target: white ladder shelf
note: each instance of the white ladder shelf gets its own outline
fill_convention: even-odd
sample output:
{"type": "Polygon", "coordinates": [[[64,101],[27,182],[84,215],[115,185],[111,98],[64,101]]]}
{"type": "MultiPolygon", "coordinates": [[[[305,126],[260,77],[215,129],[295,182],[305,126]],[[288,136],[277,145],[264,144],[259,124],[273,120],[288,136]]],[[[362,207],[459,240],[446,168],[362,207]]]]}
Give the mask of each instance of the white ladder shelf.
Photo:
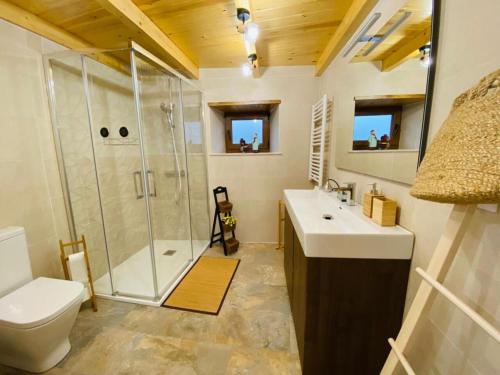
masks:
{"type": "Polygon", "coordinates": [[[394,374],[399,362],[409,375],[415,374],[404,354],[420,319],[432,303],[436,291],[445,297],[500,344],[500,334],[498,330],[446,288],[442,284],[456,255],[474,213],[476,205],[456,205],[453,208],[442,235],[426,271],[417,267],[416,272],[423,278],[396,340],[388,339],[390,345],[392,349],[381,372],[384,375],[394,374]]]}

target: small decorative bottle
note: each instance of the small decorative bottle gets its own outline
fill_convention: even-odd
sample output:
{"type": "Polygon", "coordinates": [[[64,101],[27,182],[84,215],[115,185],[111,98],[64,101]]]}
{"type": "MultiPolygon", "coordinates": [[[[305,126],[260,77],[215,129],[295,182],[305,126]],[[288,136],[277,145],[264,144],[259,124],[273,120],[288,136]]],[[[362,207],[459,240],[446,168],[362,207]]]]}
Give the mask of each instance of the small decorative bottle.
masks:
{"type": "Polygon", "coordinates": [[[252,151],[255,153],[259,151],[259,144],[258,137],[257,133],[254,133],[254,136],[252,142],[252,151]]]}

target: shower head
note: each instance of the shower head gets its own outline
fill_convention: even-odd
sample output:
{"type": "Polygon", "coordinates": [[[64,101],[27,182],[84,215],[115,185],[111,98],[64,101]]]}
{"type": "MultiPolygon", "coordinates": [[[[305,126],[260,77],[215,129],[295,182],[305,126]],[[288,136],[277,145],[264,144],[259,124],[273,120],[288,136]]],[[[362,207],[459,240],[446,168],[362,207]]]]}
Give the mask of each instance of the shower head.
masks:
{"type": "Polygon", "coordinates": [[[163,102],[160,105],[160,109],[164,112],[168,114],[170,111],[171,110],[168,105],[163,102]]]}
{"type": "Polygon", "coordinates": [[[160,105],[160,109],[164,112],[165,112],[167,116],[167,120],[169,124],[169,125],[172,129],[175,127],[173,115],[174,109],[174,104],[172,103],[167,104],[163,102],[160,105]]]}
{"type": "Polygon", "coordinates": [[[167,103],[162,102],[160,105],[160,109],[166,113],[174,112],[173,111],[175,107],[175,104],[173,103],[165,104],[167,103]]]}

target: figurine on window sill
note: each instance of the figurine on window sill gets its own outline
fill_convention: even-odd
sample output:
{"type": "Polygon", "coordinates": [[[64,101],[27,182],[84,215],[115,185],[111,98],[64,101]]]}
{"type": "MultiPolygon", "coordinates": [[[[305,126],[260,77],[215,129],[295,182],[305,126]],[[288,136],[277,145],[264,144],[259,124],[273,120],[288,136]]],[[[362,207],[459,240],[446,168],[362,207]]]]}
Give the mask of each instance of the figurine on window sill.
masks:
{"type": "Polygon", "coordinates": [[[380,143],[379,145],[380,149],[389,149],[390,145],[390,140],[388,135],[387,134],[383,134],[385,135],[381,136],[380,143]]]}
{"type": "Polygon", "coordinates": [[[259,147],[258,134],[256,133],[254,133],[254,136],[252,142],[252,151],[255,153],[259,152],[259,147]]]}
{"type": "Polygon", "coordinates": [[[378,140],[376,134],[375,130],[371,130],[368,139],[368,145],[369,149],[376,149],[377,147],[378,140]]]}
{"type": "Polygon", "coordinates": [[[248,145],[247,145],[245,140],[242,138],[240,138],[240,152],[245,153],[247,151],[248,145]]]}

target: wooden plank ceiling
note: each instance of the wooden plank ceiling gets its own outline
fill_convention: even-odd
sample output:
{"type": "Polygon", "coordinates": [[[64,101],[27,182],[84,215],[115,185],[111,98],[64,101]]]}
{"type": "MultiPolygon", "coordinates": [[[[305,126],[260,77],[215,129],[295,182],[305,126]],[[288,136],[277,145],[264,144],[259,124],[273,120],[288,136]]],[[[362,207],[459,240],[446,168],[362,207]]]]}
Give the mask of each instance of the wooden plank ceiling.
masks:
{"type": "MultiPolygon", "coordinates": [[[[50,24],[59,35],[65,35],[81,44],[106,49],[126,48],[130,40],[134,40],[189,77],[197,78],[198,68],[215,67],[238,67],[247,61],[242,35],[237,32],[236,8],[234,0],[0,0],[0,4],[13,4],[22,11],[17,19],[24,19],[27,11],[35,17],[39,25],[50,24]]],[[[250,0],[253,20],[259,25],[260,33],[256,46],[259,66],[304,65],[316,65],[317,75],[323,71],[363,20],[376,1],[372,0],[250,0]]],[[[394,47],[405,42],[430,26],[430,0],[410,0],[404,10],[413,11],[410,19],[379,46],[367,58],[355,57],[356,61],[388,60],[386,66],[393,66],[399,55],[389,56],[395,52],[394,47]]],[[[27,22],[19,21],[20,26],[26,27],[27,22]]],[[[391,20],[380,32],[389,27],[391,20]]]]}
{"type": "MultiPolygon", "coordinates": [[[[395,63],[389,67],[392,68],[410,58],[419,56],[418,48],[430,41],[430,33],[432,9],[432,0],[409,0],[375,35],[382,35],[406,12],[411,12],[411,15],[391,34],[369,54],[365,56],[362,54],[372,45],[368,42],[357,54],[353,59],[352,62],[375,61],[381,61],[383,65],[389,63],[395,63]],[[409,51],[403,53],[402,50],[409,51]]],[[[388,70],[386,65],[386,69],[382,70],[388,70]]]]}
{"type": "MultiPolygon", "coordinates": [[[[251,5],[254,19],[261,29],[257,45],[260,65],[310,65],[316,62],[350,6],[353,0],[252,0],[251,5]]],[[[241,34],[236,31],[236,10],[233,0],[132,0],[198,67],[230,67],[241,66],[245,61],[246,54],[241,34]]],[[[139,33],[135,33],[106,9],[102,7],[98,1],[90,0],[8,0],[12,3],[100,48],[125,48],[131,38],[158,54],[158,49],[139,33]]]]}

